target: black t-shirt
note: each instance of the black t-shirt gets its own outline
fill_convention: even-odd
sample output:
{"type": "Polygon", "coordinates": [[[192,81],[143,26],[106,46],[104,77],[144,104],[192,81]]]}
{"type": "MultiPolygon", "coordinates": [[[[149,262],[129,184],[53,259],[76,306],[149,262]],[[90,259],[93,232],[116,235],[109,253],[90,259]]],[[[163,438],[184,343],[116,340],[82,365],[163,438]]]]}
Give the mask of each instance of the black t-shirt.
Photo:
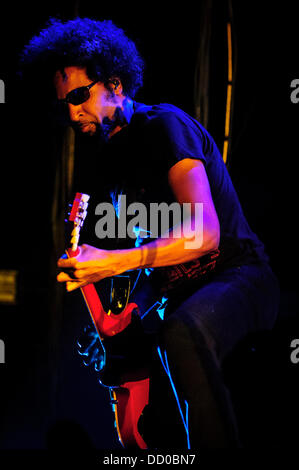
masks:
{"type": "MultiPolygon", "coordinates": [[[[200,159],[204,164],[220,225],[220,253],[212,264],[209,257],[201,258],[200,264],[210,266],[216,272],[232,266],[255,262],[268,262],[263,245],[256,235],[250,228],[244,215],[237,195],[220,153],[213,139],[200,123],[178,108],[170,104],[148,105],[134,103],[135,111],[129,124],[111,138],[99,151],[93,162],[95,188],[92,192],[93,207],[100,202],[111,202],[111,196],[115,199],[121,194],[126,196],[127,207],[132,202],[141,202],[148,207],[150,203],[158,203],[165,202],[169,204],[175,200],[168,183],[168,172],[171,167],[184,158],[200,159]]],[[[196,272],[200,271],[199,264],[196,261],[179,265],[177,269],[169,268],[155,268],[155,272],[163,274],[174,273],[182,279],[196,276],[196,272]]],[[[119,239],[87,240],[99,247],[111,249],[134,246],[135,239],[119,239]]],[[[93,213],[89,218],[91,225],[95,225],[97,218],[93,213]]]]}

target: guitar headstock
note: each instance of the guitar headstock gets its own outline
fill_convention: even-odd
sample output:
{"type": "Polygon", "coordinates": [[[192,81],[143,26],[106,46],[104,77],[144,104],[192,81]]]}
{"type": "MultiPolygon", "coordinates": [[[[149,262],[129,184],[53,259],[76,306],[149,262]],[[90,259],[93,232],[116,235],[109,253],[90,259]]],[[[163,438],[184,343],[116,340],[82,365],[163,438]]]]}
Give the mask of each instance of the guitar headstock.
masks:
{"type": "Polygon", "coordinates": [[[87,214],[88,200],[89,202],[90,196],[82,193],[76,193],[71,209],[68,220],[73,223],[73,227],[71,233],[71,238],[70,243],[72,252],[77,252],[78,247],[80,232],[87,214]]]}

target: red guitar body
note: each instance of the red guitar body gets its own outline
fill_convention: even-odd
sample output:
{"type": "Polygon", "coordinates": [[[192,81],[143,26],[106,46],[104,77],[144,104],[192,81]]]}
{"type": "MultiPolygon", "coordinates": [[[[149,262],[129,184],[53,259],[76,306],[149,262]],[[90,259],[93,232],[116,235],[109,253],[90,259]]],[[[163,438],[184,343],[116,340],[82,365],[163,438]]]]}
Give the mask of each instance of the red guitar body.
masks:
{"type": "MultiPolygon", "coordinates": [[[[149,395],[149,378],[126,382],[118,386],[109,388],[115,419],[116,428],[118,433],[119,440],[124,447],[137,447],[142,449],[146,449],[147,445],[138,430],[138,421],[145,407],[148,403],[149,395]]],[[[138,310],[138,306],[134,303],[128,303],[124,310],[120,313],[116,315],[109,311],[107,314],[104,309],[95,287],[92,283],[80,289],[95,327],[101,340],[115,335],[123,331],[131,322],[133,310],[138,310]]],[[[69,257],[73,257],[79,255],[79,248],[75,252],[70,249],[66,251],[69,257]]]]}

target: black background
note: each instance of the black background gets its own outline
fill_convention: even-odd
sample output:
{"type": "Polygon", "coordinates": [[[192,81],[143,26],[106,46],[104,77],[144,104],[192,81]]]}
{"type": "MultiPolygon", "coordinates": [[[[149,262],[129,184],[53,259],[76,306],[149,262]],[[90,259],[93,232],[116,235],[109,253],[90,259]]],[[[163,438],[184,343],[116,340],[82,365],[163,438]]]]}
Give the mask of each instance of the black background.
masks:
{"type": "MultiPolygon", "coordinates": [[[[82,324],[82,303],[74,293],[71,310],[61,319],[48,318],[48,287],[53,275],[50,271],[52,252],[51,221],[50,217],[54,179],[53,145],[42,96],[38,96],[39,107],[22,89],[16,77],[18,55],[25,43],[44,26],[49,16],[73,18],[76,6],[80,16],[89,16],[96,19],[111,19],[135,41],[147,64],[144,87],[135,99],[146,103],[171,102],[194,116],[194,77],[200,36],[198,8],[191,2],[165,4],[145,3],[141,5],[91,2],[46,2],[42,4],[28,1],[15,7],[12,3],[1,7],[0,47],[1,51],[0,77],[5,83],[5,104],[0,104],[1,146],[1,246],[0,269],[17,269],[19,273],[19,304],[15,306],[0,306],[0,338],[6,342],[6,363],[0,366],[1,394],[0,449],[39,448],[77,443],[81,446],[92,444],[101,449],[119,447],[113,428],[113,422],[106,391],[97,385],[95,375],[82,366],[75,352],[75,341],[82,324]]],[[[299,433],[292,427],[299,415],[297,402],[299,365],[290,363],[290,341],[299,336],[297,317],[297,175],[299,106],[290,101],[290,82],[298,76],[298,34],[296,2],[246,2],[233,2],[234,26],[237,48],[237,60],[231,152],[229,156],[229,169],[250,224],[264,242],[281,285],[281,304],[278,322],[271,335],[256,336],[242,347],[227,369],[227,379],[232,388],[240,418],[245,443],[248,447],[287,446],[296,442],[299,433]]],[[[213,57],[213,71],[211,75],[211,117],[209,129],[222,151],[224,120],[224,89],[221,52],[223,4],[215,1],[215,21],[219,28],[214,38],[220,44],[217,56],[213,57]]],[[[35,79],[40,85],[44,78],[42,72],[35,79]]]]}

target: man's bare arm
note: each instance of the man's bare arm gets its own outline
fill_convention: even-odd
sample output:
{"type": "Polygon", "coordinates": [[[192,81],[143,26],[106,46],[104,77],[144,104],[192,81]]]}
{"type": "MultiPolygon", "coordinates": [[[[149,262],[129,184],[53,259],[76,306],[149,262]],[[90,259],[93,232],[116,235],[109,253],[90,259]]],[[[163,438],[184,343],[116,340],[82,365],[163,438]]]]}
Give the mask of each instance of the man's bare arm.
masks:
{"type": "Polygon", "coordinates": [[[176,200],[180,203],[190,203],[191,210],[190,217],[190,223],[180,227],[174,227],[172,237],[162,237],[140,247],[122,250],[102,250],[86,245],[81,246],[81,253],[77,258],[59,259],[58,266],[62,268],[73,268],[75,280],[65,272],[60,273],[57,278],[59,282],[67,282],[68,291],[92,282],[97,282],[103,278],[113,276],[129,270],[152,267],[160,267],[183,263],[199,257],[218,248],[220,236],[219,223],[212,197],[208,180],[203,163],[199,160],[184,159],[172,167],[169,172],[169,183],[176,200]],[[203,204],[203,215],[202,240],[201,245],[189,243],[194,239],[195,215],[194,210],[196,202],[203,204]]]}

